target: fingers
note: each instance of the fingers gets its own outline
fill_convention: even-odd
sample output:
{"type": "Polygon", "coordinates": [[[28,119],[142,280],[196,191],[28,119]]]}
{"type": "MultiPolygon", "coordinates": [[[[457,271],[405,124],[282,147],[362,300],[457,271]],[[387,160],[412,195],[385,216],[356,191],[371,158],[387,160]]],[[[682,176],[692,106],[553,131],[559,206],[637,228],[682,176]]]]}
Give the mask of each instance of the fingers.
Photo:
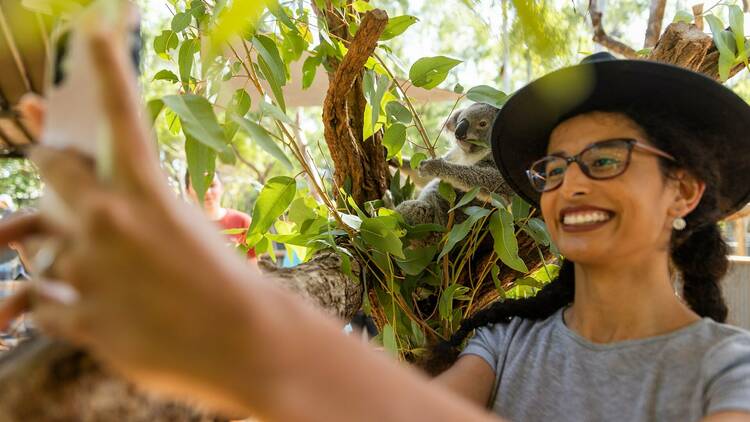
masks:
{"type": "MultiPolygon", "coordinates": [[[[74,209],[78,209],[85,194],[98,187],[95,167],[90,159],[71,151],[64,151],[52,148],[38,146],[31,149],[29,156],[33,162],[37,165],[44,180],[60,198],[66,204],[74,209]]],[[[45,196],[50,196],[48,192],[45,196]]]]}
{"type": "Polygon", "coordinates": [[[0,302],[0,332],[6,331],[12,322],[18,317],[30,309],[31,301],[31,286],[29,286],[24,288],[17,293],[0,302]]]}
{"type": "Polygon", "coordinates": [[[100,89],[103,105],[111,127],[116,171],[132,183],[136,183],[141,180],[144,172],[149,176],[155,176],[154,171],[159,169],[154,143],[143,121],[140,113],[141,109],[133,66],[128,62],[122,42],[110,33],[100,32],[93,36],[91,50],[101,84],[100,89]]]}
{"type": "Polygon", "coordinates": [[[31,134],[35,139],[39,139],[41,135],[43,125],[44,117],[46,113],[46,109],[42,98],[35,94],[30,93],[23,96],[20,100],[17,109],[21,115],[21,117],[31,134]]]}
{"type": "Polygon", "coordinates": [[[35,235],[44,233],[50,231],[50,227],[45,222],[39,213],[21,214],[13,216],[0,222],[0,245],[4,245],[13,242],[21,241],[26,238],[35,235]]]}

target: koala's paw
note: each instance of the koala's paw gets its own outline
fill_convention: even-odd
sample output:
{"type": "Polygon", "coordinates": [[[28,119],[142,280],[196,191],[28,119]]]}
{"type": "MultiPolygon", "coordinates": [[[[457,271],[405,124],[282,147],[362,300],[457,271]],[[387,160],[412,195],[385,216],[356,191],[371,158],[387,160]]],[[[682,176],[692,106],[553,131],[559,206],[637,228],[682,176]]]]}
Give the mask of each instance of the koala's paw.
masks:
{"type": "Polygon", "coordinates": [[[427,177],[431,176],[436,177],[440,177],[440,169],[443,167],[444,161],[441,157],[436,159],[427,159],[423,160],[420,164],[419,171],[420,176],[427,177]]]}

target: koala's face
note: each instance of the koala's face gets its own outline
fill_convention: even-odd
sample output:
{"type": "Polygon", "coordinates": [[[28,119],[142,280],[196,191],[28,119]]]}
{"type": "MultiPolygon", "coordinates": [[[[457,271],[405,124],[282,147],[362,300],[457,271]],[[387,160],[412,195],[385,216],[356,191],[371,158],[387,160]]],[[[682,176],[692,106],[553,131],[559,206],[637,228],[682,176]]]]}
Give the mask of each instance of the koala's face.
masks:
{"type": "Polygon", "coordinates": [[[495,117],[499,110],[492,106],[480,103],[476,103],[463,110],[459,110],[452,115],[446,125],[447,129],[453,132],[458,145],[467,153],[472,153],[490,147],[490,137],[491,127],[495,117]]]}

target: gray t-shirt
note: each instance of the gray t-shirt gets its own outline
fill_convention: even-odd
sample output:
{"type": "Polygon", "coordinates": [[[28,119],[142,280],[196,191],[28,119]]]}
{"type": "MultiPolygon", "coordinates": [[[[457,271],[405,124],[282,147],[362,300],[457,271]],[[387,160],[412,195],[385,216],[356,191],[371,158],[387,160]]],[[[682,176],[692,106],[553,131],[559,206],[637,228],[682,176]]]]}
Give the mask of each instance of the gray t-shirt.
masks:
{"type": "Polygon", "coordinates": [[[493,408],[496,413],[514,422],[555,421],[697,421],[706,415],[723,410],[736,410],[750,412],[750,332],[706,318],[668,334],[648,338],[603,344],[592,343],[574,332],[563,323],[562,309],[544,321],[538,321],[513,318],[509,324],[496,324],[478,329],[462,354],[477,355],[489,363],[497,377],[497,393],[493,408]]]}

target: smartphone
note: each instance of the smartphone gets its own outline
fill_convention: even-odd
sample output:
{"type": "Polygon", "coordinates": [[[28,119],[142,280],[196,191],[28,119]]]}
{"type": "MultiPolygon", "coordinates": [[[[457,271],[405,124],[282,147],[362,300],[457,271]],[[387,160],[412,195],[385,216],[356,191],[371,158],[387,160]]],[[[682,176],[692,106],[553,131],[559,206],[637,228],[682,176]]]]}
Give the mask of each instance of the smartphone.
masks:
{"type": "Polygon", "coordinates": [[[74,149],[95,159],[98,166],[106,172],[109,160],[109,129],[101,101],[101,95],[90,47],[90,37],[95,25],[105,25],[109,28],[114,28],[113,35],[131,59],[130,61],[137,72],[139,66],[141,42],[137,11],[131,3],[114,0],[98,0],[90,4],[79,16],[56,30],[52,38],[56,47],[51,69],[48,76],[48,86],[46,90],[46,118],[41,143],[54,147],[74,149]]]}

